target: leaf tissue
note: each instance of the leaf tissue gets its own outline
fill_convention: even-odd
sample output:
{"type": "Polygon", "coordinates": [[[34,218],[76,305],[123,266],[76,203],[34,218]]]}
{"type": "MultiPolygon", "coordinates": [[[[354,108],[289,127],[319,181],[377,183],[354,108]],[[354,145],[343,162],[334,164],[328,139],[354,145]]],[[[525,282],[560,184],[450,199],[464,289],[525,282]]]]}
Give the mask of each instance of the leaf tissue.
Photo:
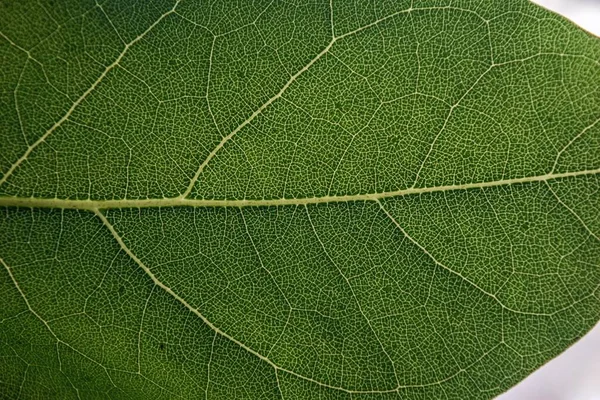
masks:
{"type": "Polygon", "coordinates": [[[0,397],[10,399],[433,399],[493,399],[579,339],[600,320],[600,40],[560,17],[524,0],[472,0],[150,1],[0,0],[0,397]]]}

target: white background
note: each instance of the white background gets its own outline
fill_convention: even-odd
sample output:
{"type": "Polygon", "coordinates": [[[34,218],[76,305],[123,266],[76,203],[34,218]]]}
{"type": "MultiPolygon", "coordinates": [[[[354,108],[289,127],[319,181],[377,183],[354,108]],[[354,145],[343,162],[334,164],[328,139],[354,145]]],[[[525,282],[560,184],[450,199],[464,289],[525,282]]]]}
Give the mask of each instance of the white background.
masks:
{"type": "MultiPolygon", "coordinates": [[[[591,332],[561,355],[548,363],[512,389],[497,398],[497,400],[600,400],[600,323],[591,332]]],[[[600,36],[600,0],[532,0],[532,1],[563,15],[590,32],[600,36]]]]}

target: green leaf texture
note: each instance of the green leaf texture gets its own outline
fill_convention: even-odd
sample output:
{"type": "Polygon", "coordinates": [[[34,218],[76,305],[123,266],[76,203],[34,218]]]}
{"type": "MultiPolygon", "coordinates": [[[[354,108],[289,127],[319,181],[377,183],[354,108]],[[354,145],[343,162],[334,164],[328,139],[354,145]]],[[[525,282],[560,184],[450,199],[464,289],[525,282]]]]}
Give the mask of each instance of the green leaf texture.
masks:
{"type": "Polygon", "coordinates": [[[0,304],[0,397],[31,399],[429,399],[491,398],[509,388],[583,336],[600,317],[600,40],[553,14],[523,0],[486,0],[134,1],[0,0],[0,304]]]}

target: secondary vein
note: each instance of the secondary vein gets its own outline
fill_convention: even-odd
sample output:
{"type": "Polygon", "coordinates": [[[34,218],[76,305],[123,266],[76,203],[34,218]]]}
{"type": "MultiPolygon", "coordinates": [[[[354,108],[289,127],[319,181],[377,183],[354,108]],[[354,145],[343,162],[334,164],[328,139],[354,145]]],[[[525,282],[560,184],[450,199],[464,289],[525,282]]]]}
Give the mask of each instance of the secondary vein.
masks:
{"type": "Polygon", "coordinates": [[[121,61],[130,48],[141,39],[166,17],[174,12],[180,0],[177,0],[174,6],[169,10],[163,14],[152,24],[144,31],[130,42],[126,44],[124,48],[112,64],[107,66],[99,76],[92,84],[71,106],[63,116],[32,144],[27,149],[19,159],[13,163],[0,179],[0,186],[4,184],[13,173],[29,156],[38,146],[45,142],[48,137],[61,126],[64,122],[68,120],[75,110],[95,89],[104,79],[111,70],[118,66],[121,61]]]}

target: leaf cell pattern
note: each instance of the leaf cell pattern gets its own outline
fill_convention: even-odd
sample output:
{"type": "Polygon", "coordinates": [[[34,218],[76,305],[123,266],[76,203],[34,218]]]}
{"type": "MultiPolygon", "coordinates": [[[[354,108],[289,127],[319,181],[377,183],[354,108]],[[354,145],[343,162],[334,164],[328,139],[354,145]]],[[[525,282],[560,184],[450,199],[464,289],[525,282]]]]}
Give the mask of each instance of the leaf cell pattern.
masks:
{"type": "Polygon", "coordinates": [[[523,0],[497,2],[465,0],[191,2],[187,1],[42,1],[0,2],[0,122],[0,296],[0,398],[274,398],[285,399],[490,398],[506,390],[585,334],[600,318],[600,41],[563,19],[523,0]]]}

